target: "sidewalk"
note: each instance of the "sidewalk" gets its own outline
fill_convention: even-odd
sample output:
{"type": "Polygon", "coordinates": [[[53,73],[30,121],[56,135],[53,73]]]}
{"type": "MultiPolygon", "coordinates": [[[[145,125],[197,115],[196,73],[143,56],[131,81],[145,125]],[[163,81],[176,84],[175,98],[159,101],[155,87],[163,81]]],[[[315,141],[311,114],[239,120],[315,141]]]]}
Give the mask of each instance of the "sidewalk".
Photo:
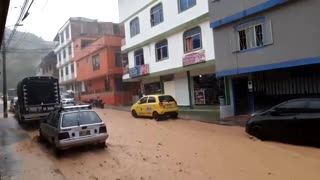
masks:
{"type": "MultiPolygon", "coordinates": [[[[180,108],[179,113],[179,118],[184,119],[191,120],[195,120],[203,122],[231,126],[240,126],[244,127],[246,122],[246,121],[251,117],[246,115],[240,116],[229,117],[224,119],[220,119],[219,116],[219,112],[218,110],[198,109],[180,108]]],[[[129,112],[131,111],[131,106],[119,106],[105,105],[105,109],[110,109],[129,112]]]]}

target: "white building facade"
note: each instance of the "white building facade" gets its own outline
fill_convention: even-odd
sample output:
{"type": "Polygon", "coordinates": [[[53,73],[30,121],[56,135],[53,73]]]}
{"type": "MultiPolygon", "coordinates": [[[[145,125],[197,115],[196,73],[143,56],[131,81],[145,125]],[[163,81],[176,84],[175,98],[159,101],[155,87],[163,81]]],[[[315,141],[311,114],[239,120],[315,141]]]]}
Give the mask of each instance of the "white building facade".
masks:
{"type": "Polygon", "coordinates": [[[212,28],[210,29],[208,1],[197,0],[119,0],[120,21],[125,25],[125,40],[122,47],[122,53],[128,55],[128,63],[129,73],[123,76],[124,81],[137,81],[141,82],[141,88],[144,94],[155,94],[162,93],[172,95],[176,99],[179,106],[184,106],[194,108],[202,106],[218,106],[219,102],[219,87],[221,83],[215,76],[215,58],[212,28]]]}
{"type": "Polygon", "coordinates": [[[76,89],[76,81],[77,75],[76,64],[74,61],[74,51],[70,21],[68,21],[59,31],[56,38],[58,44],[54,51],[57,57],[57,66],[59,74],[59,81],[61,85],[66,87],[67,90],[71,90],[75,91],[76,89]]]}

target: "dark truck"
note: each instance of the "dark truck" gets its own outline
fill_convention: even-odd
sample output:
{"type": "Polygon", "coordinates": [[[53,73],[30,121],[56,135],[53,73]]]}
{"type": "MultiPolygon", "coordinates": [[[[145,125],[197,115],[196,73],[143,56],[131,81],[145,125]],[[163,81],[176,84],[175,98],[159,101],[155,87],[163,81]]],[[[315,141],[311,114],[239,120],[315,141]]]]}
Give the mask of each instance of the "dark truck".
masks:
{"type": "Polygon", "coordinates": [[[27,121],[40,120],[46,118],[50,112],[55,110],[55,109],[60,107],[60,99],[59,84],[58,79],[49,76],[40,76],[36,77],[28,77],[19,82],[17,86],[17,94],[18,98],[16,114],[19,124],[23,123],[27,121]]]}

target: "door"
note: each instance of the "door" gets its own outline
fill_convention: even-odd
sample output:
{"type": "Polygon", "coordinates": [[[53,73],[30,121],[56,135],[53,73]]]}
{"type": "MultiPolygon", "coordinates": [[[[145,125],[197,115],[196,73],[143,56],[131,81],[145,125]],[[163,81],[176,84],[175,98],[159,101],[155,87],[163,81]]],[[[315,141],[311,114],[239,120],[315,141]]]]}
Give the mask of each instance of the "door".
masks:
{"type": "Polygon", "coordinates": [[[235,112],[236,115],[244,115],[249,114],[249,101],[248,82],[248,78],[237,78],[233,80],[233,87],[235,112]]]}
{"type": "Polygon", "coordinates": [[[154,96],[150,96],[148,99],[148,101],[144,108],[145,108],[146,116],[151,117],[152,117],[153,113],[153,112],[157,110],[157,109],[156,105],[157,107],[156,98],[154,96]]]}
{"type": "Polygon", "coordinates": [[[46,124],[47,130],[46,128],[47,134],[47,138],[51,143],[55,143],[55,140],[57,140],[58,132],[58,126],[59,122],[60,114],[59,112],[54,112],[56,113],[53,113],[50,119],[49,118],[46,124]]]}
{"type": "Polygon", "coordinates": [[[281,139],[288,140],[296,140],[300,138],[301,133],[301,129],[300,125],[302,119],[301,118],[305,111],[307,101],[305,100],[296,100],[292,101],[286,102],[280,105],[275,108],[276,113],[277,114],[272,117],[274,117],[273,121],[275,122],[273,127],[277,129],[278,135],[279,135],[281,139]]]}
{"type": "Polygon", "coordinates": [[[149,97],[144,97],[139,100],[139,105],[137,107],[137,114],[141,116],[145,116],[146,114],[146,106],[148,98],[149,97]]]}
{"type": "Polygon", "coordinates": [[[299,117],[300,136],[301,140],[311,142],[320,142],[320,130],[319,132],[320,126],[320,100],[314,99],[315,100],[312,99],[307,102],[305,113],[301,114],[299,117]]]}

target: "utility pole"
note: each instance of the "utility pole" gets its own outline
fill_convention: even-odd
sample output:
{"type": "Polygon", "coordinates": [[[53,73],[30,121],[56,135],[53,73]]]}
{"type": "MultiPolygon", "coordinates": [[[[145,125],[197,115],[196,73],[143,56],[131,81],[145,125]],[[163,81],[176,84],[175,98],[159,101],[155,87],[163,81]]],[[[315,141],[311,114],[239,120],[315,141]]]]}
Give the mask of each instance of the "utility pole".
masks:
{"type": "Polygon", "coordinates": [[[7,97],[7,85],[6,68],[6,46],[5,39],[2,44],[2,54],[3,64],[2,62],[3,66],[3,73],[2,71],[3,77],[3,114],[4,118],[8,118],[7,97]]]}

